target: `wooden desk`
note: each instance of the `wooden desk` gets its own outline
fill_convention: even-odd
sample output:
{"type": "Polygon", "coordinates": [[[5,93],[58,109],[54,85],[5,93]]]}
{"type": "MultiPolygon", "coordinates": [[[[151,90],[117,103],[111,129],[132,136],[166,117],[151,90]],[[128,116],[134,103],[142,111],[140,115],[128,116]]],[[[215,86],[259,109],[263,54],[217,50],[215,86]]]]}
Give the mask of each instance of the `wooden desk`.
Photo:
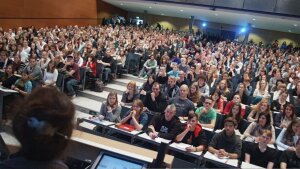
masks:
{"type": "MultiPolygon", "coordinates": [[[[113,140],[98,136],[87,133],[81,131],[75,130],[73,130],[73,134],[71,140],[77,142],[82,139],[82,140],[86,140],[88,142],[80,142],[84,144],[94,143],[94,145],[92,144],[89,145],[91,146],[93,146],[100,145],[96,147],[102,149],[103,149],[107,148],[112,148],[121,150],[136,154],[139,156],[143,156],[147,158],[155,159],[157,155],[157,152],[143,148],[124,143],[113,140]]],[[[166,167],[171,168],[173,163],[174,158],[175,157],[167,154],[165,156],[164,163],[168,166],[166,167]]],[[[110,149],[108,149],[109,152],[110,149]]]]}

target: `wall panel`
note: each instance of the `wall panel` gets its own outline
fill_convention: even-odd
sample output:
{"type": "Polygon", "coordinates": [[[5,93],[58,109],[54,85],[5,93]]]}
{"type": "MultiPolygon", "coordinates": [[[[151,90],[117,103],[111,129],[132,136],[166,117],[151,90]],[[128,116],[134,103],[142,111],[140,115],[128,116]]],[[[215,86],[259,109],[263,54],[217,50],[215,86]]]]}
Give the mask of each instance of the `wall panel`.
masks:
{"type": "Polygon", "coordinates": [[[97,25],[97,0],[74,0],[70,1],[64,0],[6,0],[0,0],[0,25],[5,29],[14,27],[19,26],[26,26],[33,25],[37,27],[45,26],[62,25],[76,25],[74,24],[83,25],[97,25]]]}

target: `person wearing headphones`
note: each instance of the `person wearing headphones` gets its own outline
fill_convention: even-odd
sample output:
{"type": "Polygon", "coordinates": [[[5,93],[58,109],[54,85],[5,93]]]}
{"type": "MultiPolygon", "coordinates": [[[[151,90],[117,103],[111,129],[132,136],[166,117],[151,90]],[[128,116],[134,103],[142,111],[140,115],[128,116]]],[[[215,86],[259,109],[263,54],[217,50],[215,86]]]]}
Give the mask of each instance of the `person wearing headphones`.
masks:
{"type": "Polygon", "coordinates": [[[3,162],[0,166],[1,169],[68,169],[68,166],[61,160],[63,152],[67,146],[73,130],[73,121],[75,110],[74,106],[68,97],[54,88],[48,87],[39,87],[26,97],[23,101],[16,105],[12,113],[14,113],[15,117],[13,121],[13,129],[15,136],[21,144],[20,150],[11,158],[3,162]]]}

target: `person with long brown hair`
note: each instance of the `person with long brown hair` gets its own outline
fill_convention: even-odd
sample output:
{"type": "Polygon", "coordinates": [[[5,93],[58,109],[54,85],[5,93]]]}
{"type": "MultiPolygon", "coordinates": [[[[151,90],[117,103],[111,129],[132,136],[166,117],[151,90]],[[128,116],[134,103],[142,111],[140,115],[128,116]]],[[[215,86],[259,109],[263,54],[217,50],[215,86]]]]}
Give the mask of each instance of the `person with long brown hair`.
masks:
{"type": "Polygon", "coordinates": [[[12,67],[12,65],[8,65],[5,69],[5,71],[4,75],[0,80],[0,85],[7,88],[11,88],[11,86],[15,83],[18,78],[18,77],[14,75],[13,65],[12,67]]]}
{"type": "Polygon", "coordinates": [[[48,64],[46,69],[44,71],[44,76],[43,78],[44,86],[56,86],[56,83],[58,75],[58,70],[56,69],[56,65],[54,61],[51,60],[48,64]]]}
{"type": "Polygon", "coordinates": [[[195,82],[190,86],[189,90],[190,89],[188,96],[189,99],[193,102],[195,107],[198,107],[201,102],[201,93],[200,93],[198,84],[195,82]]]}
{"type": "Polygon", "coordinates": [[[148,121],[148,117],[147,113],[143,112],[143,106],[144,108],[143,102],[139,99],[135,99],[137,100],[134,100],[132,105],[131,110],[130,110],[126,113],[124,117],[120,122],[120,124],[129,124],[133,126],[134,126],[135,129],[139,131],[143,129],[146,125],[148,121]]]}
{"type": "Polygon", "coordinates": [[[100,113],[96,116],[91,118],[94,119],[105,120],[117,123],[121,121],[120,114],[121,114],[121,110],[122,108],[120,104],[118,104],[118,100],[117,93],[115,92],[109,92],[109,93],[107,97],[106,101],[105,101],[101,104],[100,113]]]}
{"type": "Polygon", "coordinates": [[[284,109],[283,112],[281,112],[275,116],[275,126],[282,128],[286,128],[293,120],[297,118],[296,116],[296,112],[295,107],[293,104],[287,104],[284,109]]]}
{"type": "Polygon", "coordinates": [[[296,141],[300,136],[300,120],[296,118],[291,122],[287,128],[283,128],[280,133],[276,140],[276,145],[280,147],[280,148],[285,150],[296,151],[295,147],[296,143],[296,141]]]}

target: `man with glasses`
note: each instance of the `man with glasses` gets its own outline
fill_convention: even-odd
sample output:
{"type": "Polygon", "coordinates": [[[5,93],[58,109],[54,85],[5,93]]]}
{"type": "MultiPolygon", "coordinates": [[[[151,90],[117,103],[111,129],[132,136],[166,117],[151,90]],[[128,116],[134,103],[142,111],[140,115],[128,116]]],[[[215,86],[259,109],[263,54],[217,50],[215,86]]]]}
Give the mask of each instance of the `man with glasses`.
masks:
{"type": "Polygon", "coordinates": [[[276,150],[269,147],[268,146],[272,138],[272,132],[269,130],[264,130],[263,129],[262,134],[258,139],[258,143],[251,143],[246,147],[245,158],[245,162],[247,162],[253,164],[269,169],[273,168],[275,158],[276,150]]]}
{"type": "Polygon", "coordinates": [[[206,97],[205,99],[204,106],[201,107],[197,109],[195,113],[199,116],[199,123],[204,127],[214,129],[216,120],[216,112],[212,107],[212,105],[213,101],[211,97],[206,97]]]}
{"type": "Polygon", "coordinates": [[[147,92],[143,101],[144,105],[148,111],[157,112],[161,113],[162,112],[164,111],[167,105],[166,96],[160,92],[160,87],[159,83],[155,82],[152,87],[152,91],[151,92],[147,92]]]}
{"type": "Polygon", "coordinates": [[[208,151],[213,154],[220,158],[238,159],[241,153],[242,143],[239,137],[235,133],[235,128],[237,124],[236,120],[231,117],[228,118],[224,120],[224,130],[214,135],[208,147],[208,151]]]}

